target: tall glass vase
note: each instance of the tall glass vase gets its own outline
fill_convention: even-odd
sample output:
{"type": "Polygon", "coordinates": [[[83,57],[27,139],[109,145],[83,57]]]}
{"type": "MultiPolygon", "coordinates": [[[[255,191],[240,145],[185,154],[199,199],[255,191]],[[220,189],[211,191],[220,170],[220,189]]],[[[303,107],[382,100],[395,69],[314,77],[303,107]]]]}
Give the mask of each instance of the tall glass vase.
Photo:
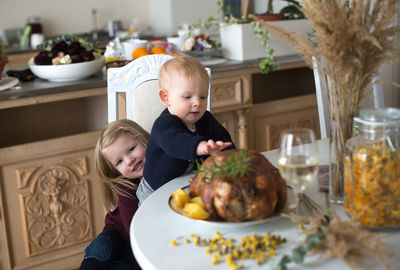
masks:
{"type": "Polygon", "coordinates": [[[351,137],[352,129],[352,118],[346,118],[339,120],[331,119],[330,126],[329,144],[330,148],[329,149],[329,198],[330,202],[338,204],[343,204],[344,200],[344,174],[345,144],[347,140],[351,137]]]}

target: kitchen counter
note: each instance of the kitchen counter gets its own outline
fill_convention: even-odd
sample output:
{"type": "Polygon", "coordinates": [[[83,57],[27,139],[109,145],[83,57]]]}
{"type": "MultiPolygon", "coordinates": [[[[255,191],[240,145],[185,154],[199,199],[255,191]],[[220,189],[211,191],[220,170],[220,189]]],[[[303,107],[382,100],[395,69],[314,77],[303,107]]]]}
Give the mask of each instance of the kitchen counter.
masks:
{"type": "MultiPolygon", "coordinates": [[[[106,87],[107,84],[104,72],[100,72],[90,77],[79,81],[59,82],[52,82],[44,80],[38,78],[31,82],[22,82],[19,87],[0,92],[0,109],[6,106],[3,102],[27,98],[32,98],[46,95],[64,93],[78,91],[86,89],[106,87]]],[[[224,63],[213,65],[208,65],[207,67],[211,68],[212,74],[212,78],[218,78],[222,73],[238,71],[241,74],[251,74],[260,72],[258,65],[260,59],[254,59],[256,60],[236,61],[228,60],[224,63]]],[[[305,64],[301,57],[295,55],[293,56],[277,57],[276,60],[280,65],[279,70],[301,67],[305,67],[305,64]]],[[[10,66],[9,69],[15,69],[20,70],[28,67],[26,66],[10,66]]]]}
{"type": "Polygon", "coordinates": [[[64,93],[76,91],[80,91],[86,89],[97,88],[102,87],[106,87],[106,81],[103,73],[100,72],[92,76],[78,81],[58,82],[52,82],[44,80],[37,78],[33,81],[29,82],[20,82],[19,86],[11,89],[0,92],[0,108],[4,108],[4,103],[8,101],[14,101],[18,99],[31,98],[46,95],[64,93]]]}

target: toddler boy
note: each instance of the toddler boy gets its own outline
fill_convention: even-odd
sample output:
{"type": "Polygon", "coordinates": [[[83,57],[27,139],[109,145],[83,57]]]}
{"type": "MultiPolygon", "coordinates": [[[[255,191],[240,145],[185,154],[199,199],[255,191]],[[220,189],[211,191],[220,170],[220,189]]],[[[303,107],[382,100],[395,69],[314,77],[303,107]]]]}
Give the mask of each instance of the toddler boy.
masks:
{"type": "Polygon", "coordinates": [[[186,56],[178,56],[166,62],[160,70],[159,81],[160,88],[159,95],[166,108],[156,120],[153,125],[146,152],[146,161],[144,169],[144,177],[154,191],[167,182],[190,171],[194,168],[194,160],[204,159],[212,153],[227,148],[235,148],[230,135],[227,131],[213,116],[207,109],[208,92],[210,79],[203,65],[193,58],[186,56]]]}

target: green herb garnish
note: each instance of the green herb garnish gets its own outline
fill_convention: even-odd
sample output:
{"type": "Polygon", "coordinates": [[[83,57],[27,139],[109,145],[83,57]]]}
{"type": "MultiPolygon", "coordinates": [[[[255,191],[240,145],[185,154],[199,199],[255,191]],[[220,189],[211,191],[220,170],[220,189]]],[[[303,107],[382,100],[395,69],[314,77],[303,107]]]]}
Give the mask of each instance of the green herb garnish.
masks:
{"type": "Polygon", "coordinates": [[[250,165],[250,160],[254,157],[247,157],[245,150],[240,150],[230,154],[228,158],[225,160],[224,164],[220,165],[216,164],[213,159],[213,164],[208,166],[204,166],[200,167],[201,162],[196,161],[196,164],[199,169],[194,172],[198,173],[204,173],[207,178],[203,181],[210,182],[213,178],[217,177],[222,179],[229,178],[243,177],[247,175],[254,170],[250,165]]]}

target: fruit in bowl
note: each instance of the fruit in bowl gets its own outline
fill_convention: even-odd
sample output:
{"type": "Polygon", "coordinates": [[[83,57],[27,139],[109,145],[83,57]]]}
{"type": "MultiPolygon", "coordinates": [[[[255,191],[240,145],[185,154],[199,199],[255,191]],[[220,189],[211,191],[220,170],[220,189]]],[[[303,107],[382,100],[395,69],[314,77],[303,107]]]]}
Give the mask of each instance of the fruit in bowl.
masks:
{"type": "Polygon", "coordinates": [[[92,75],[100,71],[104,65],[105,59],[96,49],[97,44],[86,41],[84,38],[77,37],[73,35],[64,35],[48,41],[38,46],[40,52],[29,60],[28,64],[33,74],[40,78],[52,81],[69,81],[82,79],[92,75]]]}
{"type": "Polygon", "coordinates": [[[181,50],[183,53],[193,57],[202,57],[206,56],[213,57],[218,57],[222,56],[222,53],[220,49],[219,50],[219,45],[207,35],[203,34],[199,34],[201,35],[197,35],[194,37],[189,37],[184,43],[181,48],[181,50]]]}
{"type": "Polygon", "coordinates": [[[38,48],[40,50],[38,54],[32,58],[30,60],[28,64],[43,65],[55,65],[77,63],[92,61],[101,57],[101,53],[96,52],[97,43],[89,42],[86,39],[72,35],[64,35],[53,39],[49,40],[39,45],[38,48]]]}

